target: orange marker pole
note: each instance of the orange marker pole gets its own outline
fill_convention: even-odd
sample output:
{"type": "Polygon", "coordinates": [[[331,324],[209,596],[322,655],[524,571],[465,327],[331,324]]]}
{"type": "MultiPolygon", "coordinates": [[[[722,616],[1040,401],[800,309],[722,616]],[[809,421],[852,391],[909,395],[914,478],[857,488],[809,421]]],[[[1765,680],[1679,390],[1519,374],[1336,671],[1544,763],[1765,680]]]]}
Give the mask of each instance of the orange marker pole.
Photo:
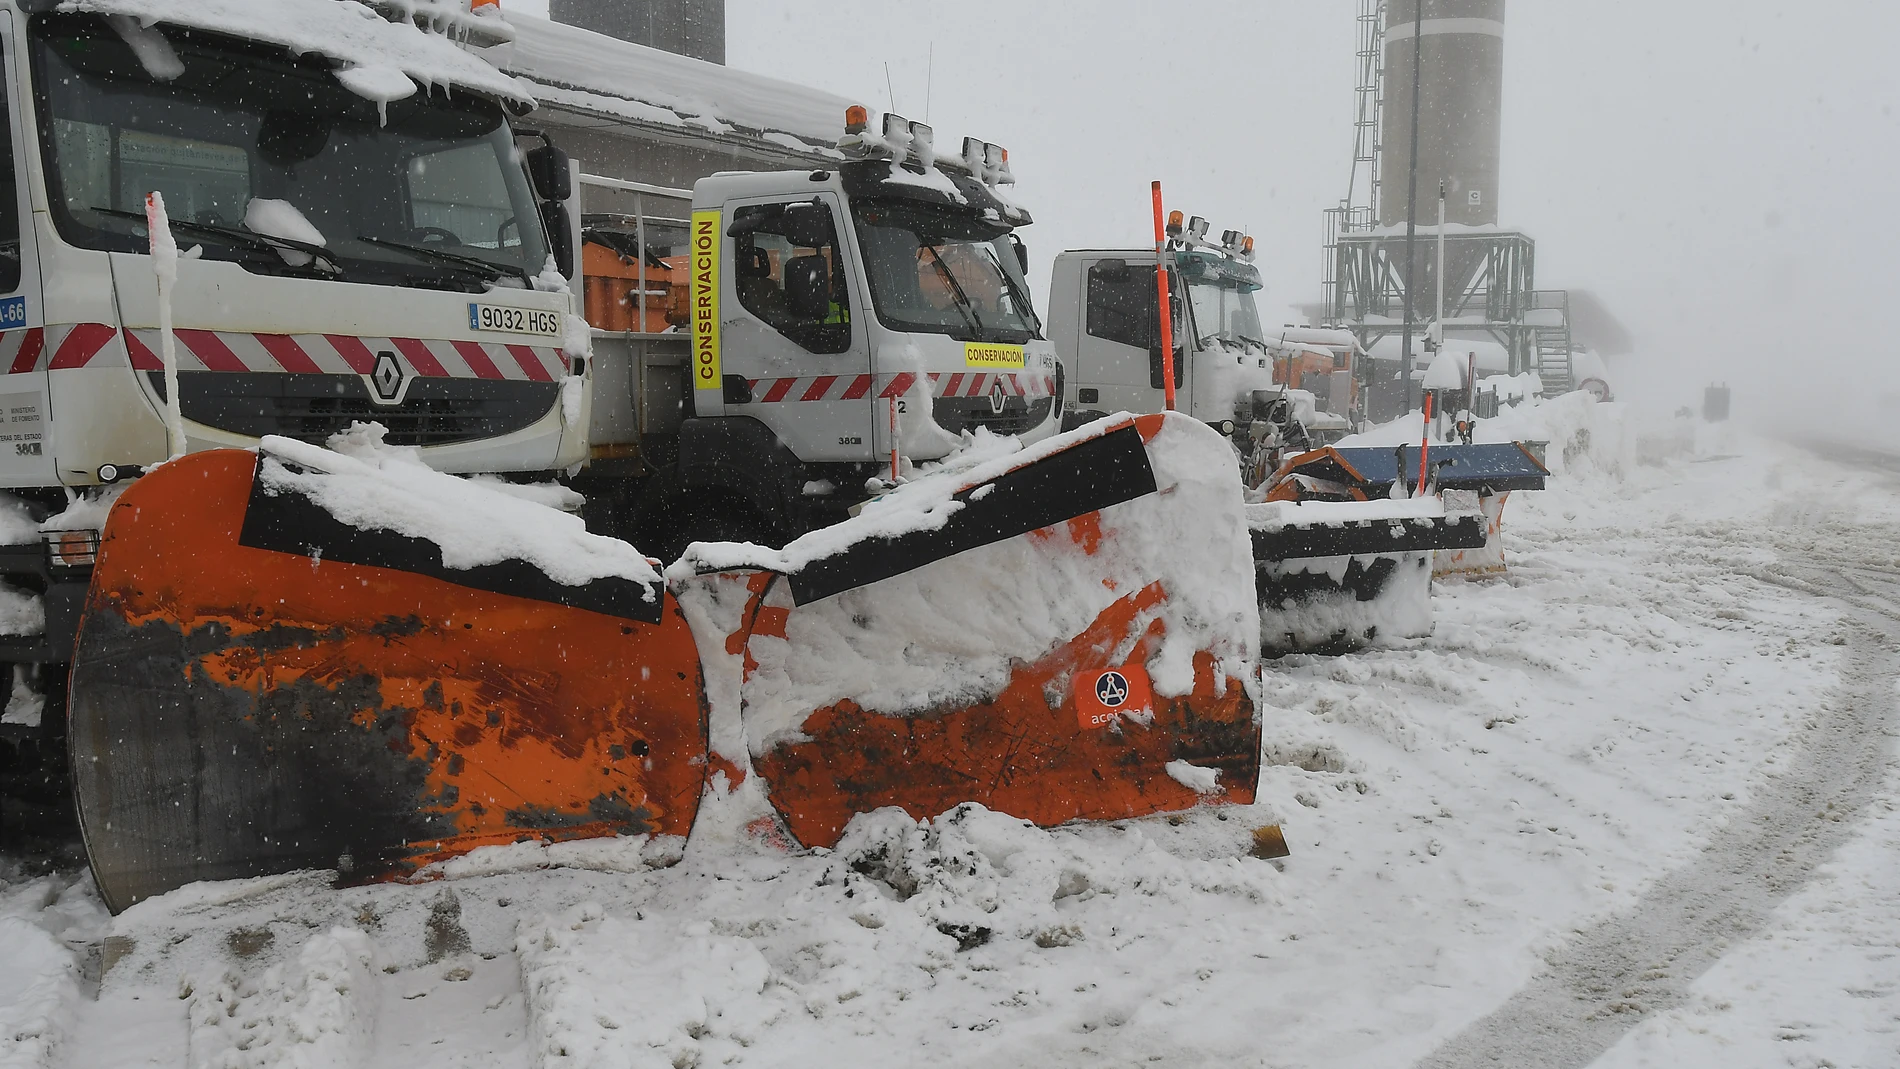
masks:
{"type": "Polygon", "coordinates": [[[1152,185],[1154,224],[1157,254],[1157,282],[1160,313],[1159,317],[1165,404],[1167,411],[1176,410],[1175,373],[1171,307],[1168,276],[1168,263],[1161,183],[1155,180],[1152,185]]]}
{"type": "Polygon", "coordinates": [[[1424,426],[1421,439],[1421,454],[1418,477],[1416,485],[1416,496],[1424,496],[1427,471],[1427,458],[1430,434],[1430,426],[1432,418],[1433,398],[1432,393],[1426,392],[1423,402],[1423,418],[1424,426]]]}

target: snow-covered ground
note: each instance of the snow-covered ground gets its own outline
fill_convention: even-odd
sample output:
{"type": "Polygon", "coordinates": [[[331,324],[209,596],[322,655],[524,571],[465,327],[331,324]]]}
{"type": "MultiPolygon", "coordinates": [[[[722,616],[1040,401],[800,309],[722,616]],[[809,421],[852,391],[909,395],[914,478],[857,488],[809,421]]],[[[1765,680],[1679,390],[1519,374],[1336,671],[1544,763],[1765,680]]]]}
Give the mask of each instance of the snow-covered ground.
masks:
{"type": "Polygon", "coordinates": [[[1704,428],[1699,443],[1580,404],[1544,414],[1561,476],[1542,494],[1515,494],[1505,513],[1509,579],[1440,587],[1435,635],[1345,657],[1287,657],[1265,671],[1265,768],[1259,803],[1109,825],[1040,830],[983,810],[959,810],[923,827],[889,813],[859,819],[834,853],[789,853],[711,807],[678,866],[651,870],[629,843],[517,849],[433,883],[332,889],[323,873],[187,888],[107,919],[80,874],[32,875],[0,858],[0,1067],[541,1066],[1099,1065],[1374,1066],[1490,1064],[1483,1050],[1518,1050],[1514,1065],[1879,1067],[1900,1064],[1900,783],[1891,768],[1894,670],[1900,657],[1900,473],[1825,465],[1805,450],[1704,428]],[[1280,863],[1249,857],[1255,828],[1281,824],[1294,853],[1280,863]],[[1530,1013],[1550,993],[1581,1009],[1571,1023],[1530,1013]]]}

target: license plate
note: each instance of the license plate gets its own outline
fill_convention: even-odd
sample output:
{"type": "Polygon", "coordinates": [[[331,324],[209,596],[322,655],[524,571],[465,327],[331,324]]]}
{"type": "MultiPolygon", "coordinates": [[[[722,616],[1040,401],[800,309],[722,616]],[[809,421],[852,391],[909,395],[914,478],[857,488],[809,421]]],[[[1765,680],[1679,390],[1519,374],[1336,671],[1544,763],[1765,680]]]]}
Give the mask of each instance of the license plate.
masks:
{"type": "Polygon", "coordinates": [[[562,316],[560,312],[471,303],[469,307],[470,326],[472,330],[535,335],[549,337],[562,336],[562,316]]]}

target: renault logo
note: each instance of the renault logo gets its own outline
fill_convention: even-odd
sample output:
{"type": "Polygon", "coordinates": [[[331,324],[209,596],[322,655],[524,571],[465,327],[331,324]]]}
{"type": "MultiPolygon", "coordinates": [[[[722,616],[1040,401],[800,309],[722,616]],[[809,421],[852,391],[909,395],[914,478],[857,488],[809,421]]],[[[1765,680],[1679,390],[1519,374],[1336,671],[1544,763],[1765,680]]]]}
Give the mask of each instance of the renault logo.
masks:
{"type": "Polygon", "coordinates": [[[1001,415],[1005,408],[1007,396],[1000,378],[993,383],[988,395],[989,403],[993,415],[1001,415]]]}
{"type": "Polygon", "coordinates": [[[406,372],[392,351],[381,351],[377,355],[372,372],[369,377],[375,401],[382,404],[394,404],[401,394],[406,372]]]}

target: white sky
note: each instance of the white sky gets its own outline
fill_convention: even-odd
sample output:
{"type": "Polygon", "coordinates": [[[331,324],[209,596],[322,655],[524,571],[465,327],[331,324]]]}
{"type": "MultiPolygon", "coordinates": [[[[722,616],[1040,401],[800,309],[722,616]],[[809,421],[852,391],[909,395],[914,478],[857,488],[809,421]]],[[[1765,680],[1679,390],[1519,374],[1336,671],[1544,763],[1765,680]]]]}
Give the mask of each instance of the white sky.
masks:
{"type": "MultiPolygon", "coordinates": [[[[1900,4],[1887,0],[1509,0],[1501,209],[1503,220],[1538,239],[1538,285],[1593,289],[1634,332],[1641,353],[1618,372],[1672,408],[1716,376],[1762,398],[1814,395],[1851,404],[1900,388],[1900,344],[1881,316],[1900,283],[1892,264],[1900,233],[1889,190],[1900,176],[1900,71],[1887,52],[1900,33],[1900,4]]],[[[898,111],[919,119],[928,111],[941,143],[969,134],[1010,146],[1020,199],[1039,219],[1027,233],[1041,289],[1050,254],[1064,247],[1151,242],[1147,183],[1161,178],[1171,206],[1207,216],[1217,230],[1241,225],[1259,238],[1268,317],[1318,298],[1322,210],[1342,197],[1351,160],[1353,0],[1204,0],[1164,6],[1140,0],[728,0],[728,62],[887,107],[885,63],[898,111]]],[[[510,10],[546,9],[544,0],[502,0],[510,10]]]]}

